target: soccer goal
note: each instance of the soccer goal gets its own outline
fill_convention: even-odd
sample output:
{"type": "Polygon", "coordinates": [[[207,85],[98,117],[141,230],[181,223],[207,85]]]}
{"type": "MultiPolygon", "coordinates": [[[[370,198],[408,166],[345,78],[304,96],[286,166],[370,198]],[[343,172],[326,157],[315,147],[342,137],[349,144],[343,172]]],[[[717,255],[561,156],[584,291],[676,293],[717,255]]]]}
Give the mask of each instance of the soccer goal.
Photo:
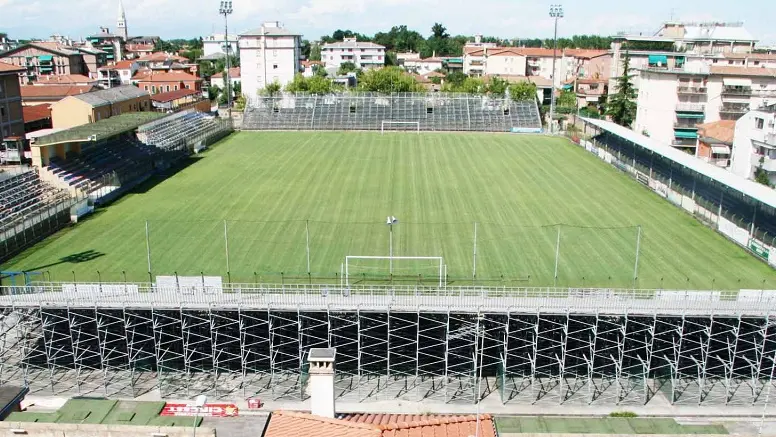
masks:
{"type": "Polygon", "coordinates": [[[348,286],[359,283],[392,282],[422,283],[426,282],[443,287],[446,283],[446,266],[442,257],[434,256],[346,256],[342,269],[343,285],[348,286]]]}
{"type": "Polygon", "coordinates": [[[383,134],[387,131],[414,131],[420,134],[420,122],[416,121],[395,121],[383,120],[381,126],[381,134],[383,134]]]}

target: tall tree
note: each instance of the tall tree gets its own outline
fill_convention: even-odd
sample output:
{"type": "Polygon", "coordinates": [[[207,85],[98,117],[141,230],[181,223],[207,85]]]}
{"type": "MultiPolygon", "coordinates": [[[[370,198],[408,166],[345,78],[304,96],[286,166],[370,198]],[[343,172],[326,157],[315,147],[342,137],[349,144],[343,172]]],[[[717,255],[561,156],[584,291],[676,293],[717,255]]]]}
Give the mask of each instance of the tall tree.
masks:
{"type": "Polygon", "coordinates": [[[630,56],[626,50],[623,60],[623,72],[617,80],[617,89],[615,94],[610,94],[607,106],[607,113],[615,123],[626,127],[630,127],[635,119],[637,107],[636,100],[636,92],[632,80],[633,75],[630,74],[630,56]]]}
{"type": "Polygon", "coordinates": [[[401,92],[419,92],[423,90],[422,86],[418,84],[416,80],[399,67],[383,67],[385,68],[373,69],[364,72],[359,81],[359,89],[363,91],[368,91],[384,93],[401,92]]]}
{"type": "Polygon", "coordinates": [[[567,114],[571,113],[575,111],[577,106],[577,99],[576,94],[571,90],[562,90],[556,101],[558,112],[567,114]]]}
{"type": "Polygon", "coordinates": [[[309,60],[314,61],[321,61],[321,48],[320,44],[315,44],[310,48],[310,53],[309,60]]]}
{"type": "Polygon", "coordinates": [[[487,92],[495,97],[503,97],[508,89],[509,84],[506,80],[499,77],[492,77],[487,84],[487,92]]]}
{"type": "Polygon", "coordinates": [[[432,37],[440,39],[444,39],[449,38],[449,34],[447,34],[447,29],[440,23],[434,23],[431,30],[432,32],[432,37]]]}

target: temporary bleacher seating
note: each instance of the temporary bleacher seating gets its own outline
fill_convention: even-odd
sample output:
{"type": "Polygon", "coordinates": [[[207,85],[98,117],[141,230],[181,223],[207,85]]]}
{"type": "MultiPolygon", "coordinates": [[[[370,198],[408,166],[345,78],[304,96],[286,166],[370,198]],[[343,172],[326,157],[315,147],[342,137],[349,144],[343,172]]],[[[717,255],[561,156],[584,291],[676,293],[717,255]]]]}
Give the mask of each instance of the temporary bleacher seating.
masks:
{"type": "Polygon", "coordinates": [[[333,95],[288,94],[270,97],[259,97],[250,103],[244,114],[242,129],[269,130],[382,130],[383,121],[408,122],[418,122],[420,131],[469,131],[506,132],[516,129],[541,130],[540,114],[534,101],[522,101],[478,95],[435,93],[430,94],[414,93],[383,95],[375,93],[346,93],[333,95]]]}

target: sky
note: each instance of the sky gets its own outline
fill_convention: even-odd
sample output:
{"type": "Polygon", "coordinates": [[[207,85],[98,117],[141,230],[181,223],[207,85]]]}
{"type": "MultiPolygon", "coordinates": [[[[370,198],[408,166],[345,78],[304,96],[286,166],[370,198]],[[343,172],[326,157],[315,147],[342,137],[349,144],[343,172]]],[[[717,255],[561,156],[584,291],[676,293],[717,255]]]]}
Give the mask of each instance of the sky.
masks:
{"type": "MultiPolygon", "coordinates": [[[[280,21],[285,27],[303,34],[304,38],[314,40],[339,28],[370,35],[378,31],[388,31],[392,25],[405,24],[427,36],[434,22],[442,22],[451,34],[473,35],[478,33],[506,38],[552,38],[553,22],[548,15],[549,3],[519,0],[233,0],[234,13],[229,17],[230,34],[259,27],[263,21],[280,21]]],[[[559,23],[559,36],[578,34],[612,35],[620,31],[653,32],[666,20],[699,21],[740,21],[764,45],[776,46],[776,27],[772,24],[776,15],[776,0],[685,0],[681,2],[670,0],[568,0],[563,3],[565,16],[559,23]]],[[[12,39],[45,38],[53,34],[66,35],[74,39],[98,32],[100,25],[115,30],[119,0],[0,0],[0,32],[7,32],[12,39]]],[[[223,18],[218,15],[219,0],[124,0],[130,35],[157,35],[163,38],[190,38],[223,31],[223,18]]]]}

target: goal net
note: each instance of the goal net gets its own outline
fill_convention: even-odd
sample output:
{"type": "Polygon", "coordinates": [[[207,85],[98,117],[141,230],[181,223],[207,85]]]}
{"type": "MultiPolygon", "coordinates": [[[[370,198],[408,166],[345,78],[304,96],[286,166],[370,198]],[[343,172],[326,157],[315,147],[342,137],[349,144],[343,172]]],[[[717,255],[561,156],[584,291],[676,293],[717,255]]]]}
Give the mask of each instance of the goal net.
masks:
{"type": "Polygon", "coordinates": [[[416,121],[395,121],[383,120],[381,126],[381,134],[384,134],[385,132],[400,131],[406,131],[420,133],[420,122],[416,121]]]}
{"type": "Polygon", "coordinates": [[[446,267],[442,257],[404,256],[346,256],[343,266],[342,278],[345,286],[360,284],[373,284],[399,282],[438,286],[443,287],[446,283],[446,267]]]}

